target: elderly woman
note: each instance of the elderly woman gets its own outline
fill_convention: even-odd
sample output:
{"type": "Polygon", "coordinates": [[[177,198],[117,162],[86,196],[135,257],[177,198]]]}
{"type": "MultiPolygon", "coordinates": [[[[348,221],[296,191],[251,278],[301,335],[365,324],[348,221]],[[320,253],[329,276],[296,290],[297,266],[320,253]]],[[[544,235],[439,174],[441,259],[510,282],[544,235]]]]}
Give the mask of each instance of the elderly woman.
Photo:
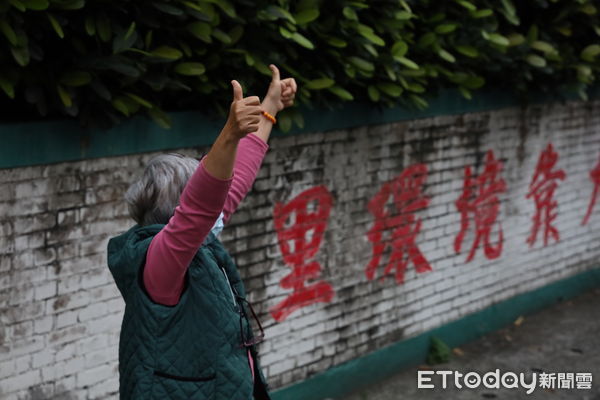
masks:
{"type": "Polygon", "coordinates": [[[216,236],[251,187],[268,147],[267,143],[277,112],[292,105],[297,87],[293,78],[280,80],[278,68],[271,64],[272,78],[267,94],[261,103],[258,97],[244,97],[239,83],[232,80],[233,100],[226,124],[207,155],[200,161],[176,154],[160,155],[150,161],[140,179],[131,185],[125,196],[135,225],[126,232],[110,239],[108,246],[108,265],[125,302],[119,349],[120,399],[146,400],[211,399],[228,400],[269,399],[268,386],[259,364],[255,345],[262,339],[262,333],[255,336],[250,323],[254,313],[245,298],[245,290],[234,262],[216,236]]]}

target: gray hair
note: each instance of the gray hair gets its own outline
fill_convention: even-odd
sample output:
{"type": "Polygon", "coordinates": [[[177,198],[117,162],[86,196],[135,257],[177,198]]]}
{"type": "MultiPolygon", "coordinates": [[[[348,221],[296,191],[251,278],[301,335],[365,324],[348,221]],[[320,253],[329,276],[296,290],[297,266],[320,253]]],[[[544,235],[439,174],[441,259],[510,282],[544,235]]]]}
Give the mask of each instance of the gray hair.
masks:
{"type": "Polygon", "coordinates": [[[157,155],[149,161],[141,177],[130,186],[125,195],[125,200],[128,205],[130,216],[140,225],[148,225],[157,223],[166,224],[175,211],[175,207],[179,204],[179,198],[187,182],[195,171],[199,164],[199,160],[176,153],[157,155]]]}

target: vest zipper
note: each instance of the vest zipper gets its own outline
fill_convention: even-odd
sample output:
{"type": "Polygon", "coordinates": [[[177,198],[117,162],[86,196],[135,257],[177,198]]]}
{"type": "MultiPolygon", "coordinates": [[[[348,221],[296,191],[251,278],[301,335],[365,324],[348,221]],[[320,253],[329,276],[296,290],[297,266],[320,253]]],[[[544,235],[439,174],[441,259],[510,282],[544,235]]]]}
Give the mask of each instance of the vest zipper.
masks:
{"type": "Polygon", "coordinates": [[[223,273],[227,282],[232,298],[234,306],[237,308],[237,304],[232,288],[229,280],[225,271],[222,267],[219,266],[219,267],[223,273]]]}

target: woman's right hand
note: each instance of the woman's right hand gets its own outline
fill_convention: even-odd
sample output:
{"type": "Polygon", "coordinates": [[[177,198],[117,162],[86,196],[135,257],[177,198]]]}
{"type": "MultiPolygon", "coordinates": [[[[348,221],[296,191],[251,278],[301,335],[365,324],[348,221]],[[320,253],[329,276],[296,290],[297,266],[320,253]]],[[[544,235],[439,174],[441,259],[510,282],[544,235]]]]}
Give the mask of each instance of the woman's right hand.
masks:
{"type": "Polygon", "coordinates": [[[226,125],[231,133],[239,140],[248,134],[258,130],[261,114],[261,104],[258,96],[243,97],[243,91],[241,85],[235,80],[231,81],[233,89],[233,99],[226,125]]]}

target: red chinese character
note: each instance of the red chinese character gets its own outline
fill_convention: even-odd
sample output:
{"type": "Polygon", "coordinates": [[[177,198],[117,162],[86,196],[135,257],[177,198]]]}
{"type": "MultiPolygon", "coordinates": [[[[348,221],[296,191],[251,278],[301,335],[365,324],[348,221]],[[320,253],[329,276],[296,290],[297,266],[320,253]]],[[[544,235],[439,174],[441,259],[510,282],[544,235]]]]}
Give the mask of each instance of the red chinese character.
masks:
{"type": "Polygon", "coordinates": [[[372,198],[368,205],[368,209],[375,217],[375,223],[367,235],[369,241],[373,242],[373,256],[365,271],[366,277],[370,280],[374,279],[375,272],[379,265],[384,251],[387,247],[391,247],[391,253],[389,261],[384,271],[384,275],[395,269],[395,277],[398,284],[404,283],[404,274],[410,261],[414,264],[417,273],[430,272],[432,268],[415,243],[416,237],[420,232],[421,220],[416,218],[414,213],[428,206],[430,200],[423,195],[422,188],[427,177],[427,166],[423,164],[417,164],[407,168],[394,180],[383,185],[382,189],[372,198]],[[386,208],[386,204],[391,195],[398,215],[393,216],[386,208]],[[393,229],[390,238],[386,240],[382,240],[383,230],[393,229]]]}
{"type": "Polygon", "coordinates": [[[315,256],[319,248],[332,206],[332,196],[324,186],[318,186],[303,192],[285,205],[277,203],[274,209],[274,223],[283,257],[286,264],[290,265],[293,271],[281,280],[280,287],[294,290],[288,297],[271,309],[271,313],[275,320],[280,322],[296,310],[317,302],[330,302],[335,294],[331,285],[324,281],[307,284],[307,280],[319,278],[321,267],[317,261],[308,261],[315,256]],[[295,218],[291,226],[287,226],[286,221],[291,220],[294,214],[295,218]],[[315,207],[312,211],[308,209],[311,204],[315,207]],[[290,246],[290,241],[293,245],[293,250],[290,246]]]}
{"type": "Polygon", "coordinates": [[[470,262],[473,258],[483,239],[484,253],[488,259],[495,259],[501,255],[503,244],[503,233],[500,222],[497,221],[500,205],[498,194],[506,191],[506,182],[499,176],[502,171],[503,165],[501,161],[495,159],[493,151],[489,150],[486,154],[484,171],[477,177],[473,177],[471,166],[465,166],[465,177],[462,196],[454,202],[461,215],[461,229],[455,239],[454,248],[456,253],[460,252],[464,238],[469,229],[470,222],[473,218],[475,225],[475,238],[466,262],[470,262]],[[491,243],[490,238],[492,229],[496,223],[498,227],[498,241],[494,247],[491,243]]]}
{"type": "Polygon", "coordinates": [[[597,198],[598,192],[600,188],[600,158],[594,169],[590,173],[590,178],[594,184],[594,188],[591,200],[588,207],[587,212],[582,222],[582,225],[586,225],[588,222],[593,210],[597,198]]]}
{"type": "Polygon", "coordinates": [[[532,247],[536,241],[538,232],[543,223],[544,231],[544,246],[546,246],[551,235],[557,242],[559,239],[559,232],[552,224],[557,215],[556,211],[557,203],[554,199],[554,192],[558,185],[557,180],[564,180],[567,174],[562,170],[558,170],[552,171],[558,160],[558,154],[555,152],[551,143],[549,143],[545,150],[541,153],[538,161],[534,175],[529,188],[529,192],[526,196],[528,199],[533,197],[535,202],[536,212],[533,218],[533,226],[531,234],[527,239],[527,243],[532,247]]]}

